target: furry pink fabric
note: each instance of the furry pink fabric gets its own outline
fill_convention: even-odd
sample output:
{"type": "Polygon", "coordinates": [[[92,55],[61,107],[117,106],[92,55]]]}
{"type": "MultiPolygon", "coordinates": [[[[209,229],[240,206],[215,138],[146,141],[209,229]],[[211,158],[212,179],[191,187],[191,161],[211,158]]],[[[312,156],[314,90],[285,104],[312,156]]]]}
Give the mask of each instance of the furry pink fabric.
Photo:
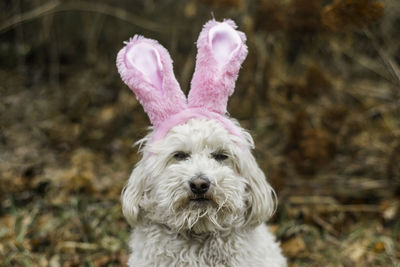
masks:
{"type": "Polygon", "coordinates": [[[188,96],[189,107],[203,107],[221,114],[225,114],[227,105],[228,97],[233,93],[238,73],[242,63],[247,55],[247,47],[245,44],[246,38],[244,33],[235,30],[238,26],[231,20],[226,20],[222,23],[212,20],[205,24],[197,42],[198,54],[197,54],[195,71],[191,83],[191,89],[188,96]]]}
{"type": "Polygon", "coordinates": [[[232,134],[241,138],[241,134],[237,126],[230,120],[226,117],[212,111],[202,108],[189,108],[181,112],[172,116],[162,123],[160,127],[154,132],[153,136],[153,140],[158,140],[164,137],[172,127],[182,124],[193,118],[206,119],[211,119],[215,120],[219,122],[232,134]]]}
{"type": "Polygon", "coordinates": [[[244,34],[236,30],[237,26],[232,20],[225,20],[221,22],[211,20],[205,24],[197,42],[198,53],[195,70],[191,84],[191,89],[187,100],[180,88],[173,72],[172,61],[167,50],[156,41],[136,35],[127,42],[125,47],[117,54],[117,67],[122,79],[134,93],[148,115],[155,129],[152,141],[157,141],[165,136],[172,127],[184,123],[193,118],[213,119],[221,123],[231,134],[241,137],[240,131],[226,115],[228,97],[233,93],[239,69],[247,54],[246,38],[244,34]]]}
{"type": "Polygon", "coordinates": [[[157,128],[167,119],[172,115],[178,113],[187,108],[186,99],[174,75],[173,70],[172,61],[167,50],[156,41],[136,35],[128,41],[124,48],[120,50],[117,56],[117,67],[122,79],[134,93],[148,115],[152,124],[157,128]]]}

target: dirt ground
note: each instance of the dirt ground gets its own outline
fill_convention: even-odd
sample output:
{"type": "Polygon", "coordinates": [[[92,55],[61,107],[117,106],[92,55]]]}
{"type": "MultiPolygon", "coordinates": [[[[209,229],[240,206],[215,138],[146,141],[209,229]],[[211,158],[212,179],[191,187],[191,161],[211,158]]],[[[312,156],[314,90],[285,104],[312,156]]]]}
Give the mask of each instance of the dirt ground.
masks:
{"type": "Polygon", "coordinates": [[[234,95],[230,99],[228,110],[254,137],[256,146],[254,154],[278,195],[279,205],[277,212],[268,224],[279,240],[291,266],[400,266],[400,2],[396,0],[265,0],[117,1],[105,0],[99,1],[7,0],[0,3],[0,266],[122,266],[127,262],[129,229],[121,211],[120,192],[138,158],[135,142],[146,134],[149,121],[135,97],[122,82],[115,68],[115,57],[123,42],[136,33],[156,39],[169,50],[174,61],[174,70],[183,90],[188,91],[196,53],[195,42],[203,24],[213,16],[218,20],[232,17],[246,34],[249,54],[241,70],[234,95]]]}

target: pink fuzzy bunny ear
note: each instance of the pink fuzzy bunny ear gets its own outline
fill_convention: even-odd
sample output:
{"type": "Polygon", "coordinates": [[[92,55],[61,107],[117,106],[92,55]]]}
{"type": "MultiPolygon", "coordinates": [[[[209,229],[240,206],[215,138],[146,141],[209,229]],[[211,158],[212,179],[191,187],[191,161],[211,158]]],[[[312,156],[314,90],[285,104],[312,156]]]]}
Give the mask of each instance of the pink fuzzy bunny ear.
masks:
{"type": "Polygon", "coordinates": [[[117,58],[117,67],[122,79],[134,93],[148,115],[152,124],[157,127],[168,118],[186,108],[186,98],[181,89],[174,75],[173,70],[172,61],[167,50],[156,41],[136,35],[128,42],[124,48],[119,51],[117,58]]]}
{"type": "Polygon", "coordinates": [[[195,70],[191,84],[191,88],[188,98],[189,106],[203,108],[224,115],[226,112],[228,97],[233,93],[238,73],[242,63],[247,55],[246,37],[244,33],[236,30],[237,26],[232,20],[226,20],[222,22],[218,22],[214,20],[211,20],[205,24],[197,42],[198,51],[195,70]]]}

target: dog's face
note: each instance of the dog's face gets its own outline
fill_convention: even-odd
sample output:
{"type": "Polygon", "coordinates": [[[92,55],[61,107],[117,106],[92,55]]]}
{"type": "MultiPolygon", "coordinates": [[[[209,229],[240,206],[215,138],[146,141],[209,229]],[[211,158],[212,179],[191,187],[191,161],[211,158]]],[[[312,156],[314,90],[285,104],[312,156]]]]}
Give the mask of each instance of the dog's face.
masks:
{"type": "Polygon", "coordinates": [[[268,219],[273,213],[275,206],[275,194],[267,182],[250,151],[253,142],[249,134],[241,129],[244,138],[239,138],[231,134],[219,123],[213,120],[197,119],[191,119],[187,123],[173,127],[164,139],[151,143],[151,134],[144,139],[143,157],[134,170],[122,194],[122,201],[124,214],[132,225],[141,222],[162,224],[176,231],[190,231],[197,233],[212,232],[257,225],[268,219]]]}

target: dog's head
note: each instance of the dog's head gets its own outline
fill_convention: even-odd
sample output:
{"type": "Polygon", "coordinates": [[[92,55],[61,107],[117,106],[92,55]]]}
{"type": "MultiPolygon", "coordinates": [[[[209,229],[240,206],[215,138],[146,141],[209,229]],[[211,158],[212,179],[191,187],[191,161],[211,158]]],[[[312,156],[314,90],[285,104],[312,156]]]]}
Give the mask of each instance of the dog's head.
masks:
{"type": "MultiPolygon", "coordinates": [[[[145,143],[142,148],[143,157],[134,169],[122,195],[123,211],[129,222],[133,225],[139,220],[144,220],[166,225],[170,228],[176,230],[191,230],[197,233],[229,229],[240,227],[257,225],[267,220],[272,214],[275,208],[274,193],[251,153],[252,140],[249,134],[242,130],[245,139],[241,139],[231,134],[217,121],[202,119],[191,119],[187,123],[173,127],[163,139],[154,143],[145,143]]],[[[151,133],[145,140],[151,141],[151,133]]]]}
{"type": "Polygon", "coordinates": [[[205,25],[197,43],[198,51],[196,66],[188,99],[182,93],[172,71],[172,62],[167,51],[155,41],[136,36],[119,52],[117,60],[118,69],[123,80],[134,92],[148,114],[154,127],[152,132],[141,141],[142,158],[133,171],[129,180],[122,193],[123,212],[132,226],[140,222],[162,224],[176,231],[192,231],[196,233],[210,232],[257,225],[268,219],[273,213],[275,206],[275,195],[251,153],[253,141],[250,135],[240,127],[238,123],[225,115],[228,97],[233,93],[236,78],[241,65],[247,54],[244,34],[235,30],[236,26],[232,21],[217,22],[213,20],[205,25]]]}

